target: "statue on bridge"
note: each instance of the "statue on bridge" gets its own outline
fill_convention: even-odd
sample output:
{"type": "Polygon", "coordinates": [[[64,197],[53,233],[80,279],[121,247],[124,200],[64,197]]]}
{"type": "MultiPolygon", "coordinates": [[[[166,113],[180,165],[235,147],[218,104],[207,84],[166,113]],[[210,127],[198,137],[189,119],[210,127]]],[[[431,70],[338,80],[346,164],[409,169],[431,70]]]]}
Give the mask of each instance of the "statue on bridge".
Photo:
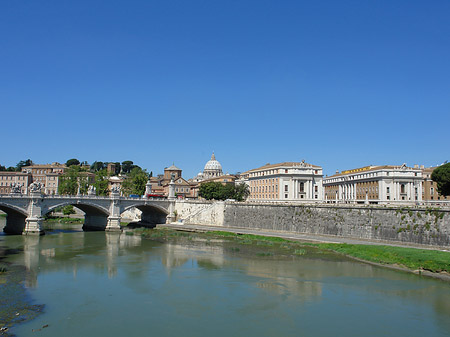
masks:
{"type": "Polygon", "coordinates": [[[111,193],[116,194],[120,194],[120,186],[116,186],[118,185],[114,186],[111,188],[111,193]]]}
{"type": "Polygon", "coordinates": [[[88,189],[88,196],[95,196],[96,194],[96,187],[92,185],[90,185],[88,189]]]}
{"type": "Polygon", "coordinates": [[[11,193],[14,194],[21,194],[22,192],[22,187],[24,186],[19,183],[13,183],[11,186],[11,193]]]}
{"type": "Polygon", "coordinates": [[[41,192],[41,191],[43,187],[43,185],[39,182],[33,182],[33,183],[29,185],[29,191],[33,193],[37,193],[41,192]]]}

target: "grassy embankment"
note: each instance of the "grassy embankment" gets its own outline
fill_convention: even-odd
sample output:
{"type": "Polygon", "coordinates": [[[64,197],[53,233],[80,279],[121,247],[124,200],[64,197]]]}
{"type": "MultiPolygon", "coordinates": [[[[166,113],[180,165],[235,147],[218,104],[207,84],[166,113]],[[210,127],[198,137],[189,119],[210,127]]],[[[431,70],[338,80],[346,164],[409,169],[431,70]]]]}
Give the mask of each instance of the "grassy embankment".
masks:
{"type": "Polygon", "coordinates": [[[61,217],[49,217],[44,220],[44,221],[48,223],[55,223],[74,224],[83,224],[84,222],[84,218],[79,218],[61,217]]]}
{"type": "MultiPolygon", "coordinates": [[[[434,250],[376,245],[339,244],[331,243],[308,243],[285,239],[277,237],[270,237],[257,235],[245,234],[241,235],[233,233],[220,231],[206,232],[206,236],[226,238],[242,244],[256,244],[267,243],[268,245],[279,244],[281,248],[289,248],[293,249],[293,254],[298,255],[302,255],[307,254],[307,250],[300,247],[314,247],[321,250],[331,251],[359,259],[388,266],[396,266],[412,270],[423,270],[436,273],[443,272],[450,273],[450,252],[434,250]]],[[[149,236],[160,236],[161,234],[155,233],[149,236]]],[[[186,232],[182,235],[188,235],[186,232]]],[[[168,234],[173,236],[174,234],[168,234]]]]}

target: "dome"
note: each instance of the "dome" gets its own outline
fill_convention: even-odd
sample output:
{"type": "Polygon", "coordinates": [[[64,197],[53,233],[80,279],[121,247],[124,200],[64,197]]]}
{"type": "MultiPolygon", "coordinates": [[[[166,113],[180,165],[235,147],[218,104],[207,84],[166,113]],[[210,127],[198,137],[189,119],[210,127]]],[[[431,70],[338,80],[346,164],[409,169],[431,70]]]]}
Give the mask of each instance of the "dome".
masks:
{"type": "Polygon", "coordinates": [[[206,164],[204,168],[204,171],[222,171],[222,167],[220,163],[216,160],[214,153],[213,153],[211,158],[206,164]]]}

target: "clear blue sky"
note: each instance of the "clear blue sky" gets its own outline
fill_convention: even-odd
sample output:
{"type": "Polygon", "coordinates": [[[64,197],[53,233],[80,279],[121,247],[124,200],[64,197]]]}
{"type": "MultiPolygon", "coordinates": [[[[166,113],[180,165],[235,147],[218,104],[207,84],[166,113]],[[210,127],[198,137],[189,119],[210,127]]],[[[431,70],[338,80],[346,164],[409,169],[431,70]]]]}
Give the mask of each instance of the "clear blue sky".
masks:
{"type": "Polygon", "coordinates": [[[387,1],[262,1],[229,0],[219,1],[94,1],[47,1],[0,1],[0,95],[1,129],[0,165],[13,166],[19,161],[30,158],[37,163],[64,162],[72,157],[87,162],[130,160],[156,174],[173,163],[183,169],[183,176],[189,178],[199,172],[214,151],[225,172],[243,171],[269,163],[304,160],[322,166],[328,175],[340,170],[375,164],[423,164],[429,167],[450,159],[450,1],[387,1]]]}

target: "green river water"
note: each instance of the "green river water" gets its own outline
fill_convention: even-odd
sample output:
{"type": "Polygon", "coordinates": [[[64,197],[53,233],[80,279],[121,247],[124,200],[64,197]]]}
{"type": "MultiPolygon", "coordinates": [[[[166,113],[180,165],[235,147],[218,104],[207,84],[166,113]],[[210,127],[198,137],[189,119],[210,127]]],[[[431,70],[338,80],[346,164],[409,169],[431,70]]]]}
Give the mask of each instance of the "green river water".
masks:
{"type": "Polygon", "coordinates": [[[0,235],[0,249],[6,256],[2,261],[14,275],[23,275],[18,285],[22,290],[6,288],[13,281],[0,274],[0,291],[10,290],[1,296],[3,309],[8,305],[16,312],[1,312],[18,318],[26,316],[27,320],[10,328],[7,333],[22,336],[287,336],[450,336],[450,283],[361,263],[333,254],[312,250],[301,256],[288,255],[270,248],[256,245],[240,245],[225,241],[186,237],[167,243],[156,242],[137,235],[60,230],[65,226],[57,227],[42,237],[0,235]],[[26,304],[27,308],[12,307],[19,300],[26,304]]]}

